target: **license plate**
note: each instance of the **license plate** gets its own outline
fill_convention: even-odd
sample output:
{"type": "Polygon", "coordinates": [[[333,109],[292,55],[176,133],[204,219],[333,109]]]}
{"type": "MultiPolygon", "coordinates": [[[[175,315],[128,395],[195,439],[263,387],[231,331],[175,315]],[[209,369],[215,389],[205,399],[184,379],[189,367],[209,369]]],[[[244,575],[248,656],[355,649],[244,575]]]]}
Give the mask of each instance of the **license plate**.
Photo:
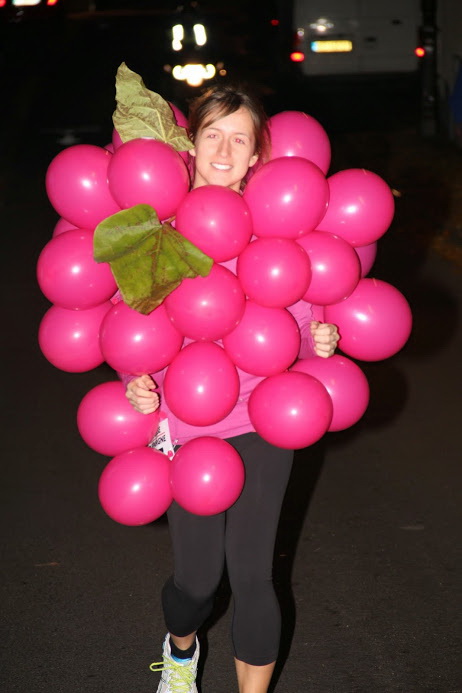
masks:
{"type": "Polygon", "coordinates": [[[34,6],[40,4],[41,0],[13,0],[13,5],[16,6],[34,6]]]}
{"type": "Polygon", "coordinates": [[[317,40],[311,42],[310,47],[312,52],[319,53],[328,53],[351,52],[353,49],[353,45],[352,41],[348,40],[317,40]]]}

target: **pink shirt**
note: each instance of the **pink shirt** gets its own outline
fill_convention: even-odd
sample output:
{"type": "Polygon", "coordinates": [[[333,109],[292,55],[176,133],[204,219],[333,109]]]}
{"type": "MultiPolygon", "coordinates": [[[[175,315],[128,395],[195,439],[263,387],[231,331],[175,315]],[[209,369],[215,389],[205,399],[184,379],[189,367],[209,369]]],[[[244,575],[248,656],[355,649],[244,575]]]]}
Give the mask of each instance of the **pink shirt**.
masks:
{"type": "MultiPolygon", "coordinates": [[[[255,430],[249,418],[247,403],[251,393],[257,384],[265,378],[250,374],[237,368],[240,382],[240,390],[237,402],[230,414],[216,424],[205,426],[193,426],[177,418],[170,410],[165,400],[162,396],[162,389],[166,368],[161,371],[150,375],[157,385],[161,396],[161,410],[168,418],[171,438],[174,445],[183,444],[192,439],[201,436],[213,436],[225,439],[255,430]]],[[[314,320],[311,305],[302,300],[286,308],[296,320],[300,330],[301,344],[299,358],[308,358],[314,356],[313,341],[310,329],[310,322],[314,320]]],[[[119,373],[119,376],[126,386],[136,376],[119,373]]],[[[236,259],[221,264],[228,269],[235,271],[236,259]]],[[[194,341],[185,338],[184,346],[194,341]]],[[[219,339],[216,343],[222,347],[222,343],[219,339]]]]}

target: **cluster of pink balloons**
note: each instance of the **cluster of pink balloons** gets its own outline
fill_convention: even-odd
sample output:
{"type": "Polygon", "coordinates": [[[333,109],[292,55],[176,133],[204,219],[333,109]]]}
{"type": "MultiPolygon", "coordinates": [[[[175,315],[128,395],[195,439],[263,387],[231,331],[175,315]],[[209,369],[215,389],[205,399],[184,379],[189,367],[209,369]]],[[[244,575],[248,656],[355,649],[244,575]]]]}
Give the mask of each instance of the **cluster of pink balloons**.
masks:
{"type": "MultiPolygon", "coordinates": [[[[406,299],[393,285],[367,277],[376,257],[377,243],[393,220],[394,202],[389,186],[375,173],[362,169],[348,169],[327,177],[332,152],[326,132],[314,118],[302,112],[284,111],[270,118],[271,157],[250,172],[243,195],[224,187],[208,185],[189,191],[189,160],[164,143],[146,137],[122,143],[116,131],[107,149],[81,144],[62,151],[50,164],[45,181],[49,199],[61,217],[39,258],[36,272],[41,290],[52,303],[39,328],[39,344],[45,356],[54,366],[74,373],[89,370],[105,361],[118,372],[135,375],[166,370],[163,388],[166,403],[175,416],[190,425],[207,427],[230,415],[239,397],[238,369],[262,378],[251,394],[248,405],[251,424],[261,436],[278,447],[297,449],[316,443],[327,431],[339,431],[355,424],[363,415],[369,402],[369,387],[364,373],[348,356],[369,362],[391,357],[406,344],[413,318],[406,299]],[[140,203],[152,205],[162,220],[174,216],[176,229],[215,261],[209,276],[186,279],[149,315],[140,314],[121,301],[109,266],[93,261],[92,246],[95,225],[113,213],[140,203]],[[301,342],[299,325],[287,308],[300,301],[307,302],[307,316],[338,325],[343,356],[297,360],[301,342]]],[[[112,382],[97,386],[84,397],[78,411],[78,427],[84,441],[97,452],[113,457],[102,474],[98,493],[104,510],[114,519],[125,524],[144,524],[160,516],[174,499],[190,512],[207,515],[223,511],[238,499],[244,482],[243,462],[231,446],[221,439],[201,436],[182,446],[171,460],[148,446],[160,417],[137,414],[126,401],[123,384],[112,382]]],[[[184,115],[172,106],[178,123],[185,125],[184,115]]]]}
{"type": "MultiPolygon", "coordinates": [[[[100,344],[100,333],[103,319],[112,306],[110,300],[118,290],[108,263],[97,263],[93,258],[93,236],[95,227],[107,217],[123,209],[142,203],[150,204],[157,212],[161,221],[171,216],[189,189],[189,171],[182,157],[167,144],[151,139],[138,139],[123,143],[115,132],[112,153],[106,148],[84,144],[72,146],[62,151],[51,161],[46,174],[46,189],[50,202],[61,217],[54,228],[53,236],[43,249],[37,262],[37,280],[42,291],[53,305],[44,317],[39,329],[39,344],[46,358],[56,367],[71,372],[80,372],[92,369],[106,361],[111,361],[111,350],[106,341],[100,344]]],[[[141,369],[146,365],[144,357],[139,355],[145,346],[137,343],[136,357],[141,369]]],[[[171,347],[158,358],[168,361],[172,355],[171,347]]],[[[177,334],[177,351],[182,341],[177,334]]],[[[116,321],[113,315],[108,322],[116,321]]]]}
{"type": "Polygon", "coordinates": [[[148,447],[138,447],[116,455],[105,467],[99,481],[98,494],[103,509],[113,520],[126,525],[143,525],[158,519],[169,507],[174,500],[191,513],[206,516],[223,512],[235,503],[242,491],[245,479],[244,465],[240,456],[228,442],[215,437],[205,436],[196,438],[182,445],[171,462],[165,454],[148,447]]]}
{"type": "MultiPolygon", "coordinates": [[[[182,446],[171,462],[166,455],[148,447],[157,429],[160,411],[146,415],[136,412],[126,398],[124,385],[119,381],[110,381],[96,386],[84,396],[78,408],[77,423],[80,434],[89,447],[101,454],[112,457],[101,477],[99,485],[99,495],[103,509],[115,520],[126,525],[139,525],[155,520],[167,510],[173,499],[189,511],[203,516],[222,512],[235,502],[242,490],[245,476],[243,464],[239,455],[229,443],[218,438],[205,436],[196,438],[182,446]]],[[[209,349],[219,348],[209,343],[209,349]]]]}

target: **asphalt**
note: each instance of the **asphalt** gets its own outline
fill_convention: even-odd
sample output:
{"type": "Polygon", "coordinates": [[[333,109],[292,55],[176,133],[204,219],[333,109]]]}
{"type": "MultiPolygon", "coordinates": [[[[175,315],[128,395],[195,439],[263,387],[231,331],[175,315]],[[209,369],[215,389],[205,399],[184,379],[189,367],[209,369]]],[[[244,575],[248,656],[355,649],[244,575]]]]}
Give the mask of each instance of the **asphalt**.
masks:
{"type": "MultiPolygon", "coordinates": [[[[462,689],[461,656],[461,505],[462,477],[460,445],[462,331],[460,321],[462,286],[458,254],[442,253],[435,239],[443,235],[448,218],[461,222],[451,203],[458,197],[443,175],[445,160],[460,174],[461,157],[451,144],[422,141],[413,129],[342,134],[333,137],[335,165],[382,162],[378,168],[399,192],[395,222],[379,244],[379,253],[372,275],[396,285],[410,301],[415,325],[409,344],[395,357],[378,363],[362,364],[371,385],[371,402],[362,422],[345,432],[329,434],[313,447],[296,453],[296,460],[282,515],[275,557],[275,580],[283,611],[283,639],[273,689],[278,693],[460,693],[462,689]],[[403,150],[403,143],[414,143],[407,159],[422,171],[440,171],[425,185],[402,165],[396,169],[392,154],[403,150]],[[436,188],[446,195],[430,196],[436,188]]],[[[2,232],[3,442],[0,505],[2,533],[2,596],[0,688],[6,693],[146,693],[157,690],[157,676],[149,671],[149,663],[160,659],[164,628],[160,608],[160,589],[172,566],[166,519],[141,528],[125,527],[109,519],[97,502],[97,482],[107,459],[89,449],[78,435],[75,418],[79,401],[90,388],[114,376],[107,365],[80,375],[57,370],[45,360],[37,345],[37,328],[48,304],[35,283],[35,266],[39,252],[50,236],[57,217],[45,196],[44,179],[47,164],[62,145],[44,131],[25,132],[18,147],[11,147],[2,167],[3,193],[0,214],[2,232]]],[[[236,691],[229,634],[230,596],[225,578],[218,594],[215,613],[202,634],[203,653],[202,693],[231,693],[236,691]]],[[[81,136],[94,142],[105,133],[92,132],[81,136]]]]}

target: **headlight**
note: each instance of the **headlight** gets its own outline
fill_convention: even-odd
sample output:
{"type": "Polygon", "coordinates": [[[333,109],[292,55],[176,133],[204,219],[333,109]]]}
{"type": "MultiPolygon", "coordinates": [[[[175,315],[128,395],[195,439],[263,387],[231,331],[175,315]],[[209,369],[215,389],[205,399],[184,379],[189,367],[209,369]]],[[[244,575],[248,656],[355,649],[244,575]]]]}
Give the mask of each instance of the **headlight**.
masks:
{"type": "Polygon", "coordinates": [[[196,87],[201,86],[204,81],[212,78],[215,76],[216,72],[214,65],[210,64],[205,65],[201,64],[188,64],[183,66],[177,65],[172,70],[173,77],[178,80],[185,81],[191,86],[196,87]]]}
{"type": "Polygon", "coordinates": [[[195,24],[193,28],[196,43],[198,46],[202,46],[206,44],[207,40],[207,36],[205,27],[201,24],[195,24]]]}
{"type": "Polygon", "coordinates": [[[184,29],[182,24],[178,24],[172,27],[172,49],[176,51],[180,51],[183,47],[182,42],[184,39],[184,29]]]}

